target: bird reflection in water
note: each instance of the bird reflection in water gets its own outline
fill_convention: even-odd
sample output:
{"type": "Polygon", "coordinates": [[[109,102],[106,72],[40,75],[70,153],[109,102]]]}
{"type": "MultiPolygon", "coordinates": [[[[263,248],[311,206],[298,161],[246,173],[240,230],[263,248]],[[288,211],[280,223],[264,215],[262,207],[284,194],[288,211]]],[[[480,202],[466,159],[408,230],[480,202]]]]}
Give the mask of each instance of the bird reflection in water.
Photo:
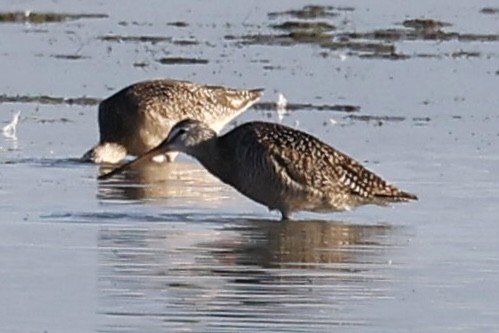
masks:
{"type": "Polygon", "coordinates": [[[318,265],[332,269],[345,266],[323,265],[327,264],[353,264],[377,261],[385,262],[382,255],[388,246],[389,236],[392,231],[393,227],[386,225],[360,225],[331,221],[297,221],[293,222],[273,223],[257,222],[247,228],[242,228],[241,232],[254,240],[247,243],[223,243],[214,247],[226,250],[219,252],[215,251],[214,256],[225,262],[225,253],[231,257],[235,255],[233,264],[242,265],[256,265],[267,268],[285,267],[298,268],[317,268],[318,265]]]}
{"type": "MultiPolygon", "coordinates": [[[[147,163],[142,166],[128,171],[108,182],[99,182],[97,197],[101,200],[135,200],[144,201],[149,200],[160,201],[170,199],[180,199],[186,204],[197,203],[215,203],[230,198],[230,190],[223,184],[196,163],[182,162],[174,163],[147,163]]],[[[114,166],[101,166],[101,171],[104,172],[114,166]]]]}
{"type": "Polygon", "coordinates": [[[402,244],[403,228],[380,225],[364,225],[327,221],[287,221],[279,222],[262,220],[191,222],[173,221],[148,227],[131,227],[109,226],[101,230],[99,241],[99,283],[108,327],[115,325],[123,328],[124,317],[132,318],[129,329],[138,331],[155,321],[160,328],[190,329],[203,327],[204,323],[214,331],[222,331],[243,326],[249,331],[259,331],[260,323],[265,322],[269,331],[303,330],[316,332],[327,331],[335,325],[349,326],[368,325],[362,310],[386,299],[391,291],[390,261],[400,247],[391,247],[402,244]],[[147,322],[140,321],[147,316],[147,322]]]}

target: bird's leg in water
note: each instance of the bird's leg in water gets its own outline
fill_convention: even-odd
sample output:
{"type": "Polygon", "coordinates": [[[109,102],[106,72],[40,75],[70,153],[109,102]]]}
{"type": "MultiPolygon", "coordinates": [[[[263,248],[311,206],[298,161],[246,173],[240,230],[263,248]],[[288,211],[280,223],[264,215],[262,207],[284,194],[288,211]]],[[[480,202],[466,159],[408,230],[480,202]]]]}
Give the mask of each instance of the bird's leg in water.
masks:
{"type": "Polygon", "coordinates": [[[290,218],[291,216],[290,212],[282,210],[281,213],[282,217],[281,215],[281,220],[284,221],[292,219],[290,218]]]}

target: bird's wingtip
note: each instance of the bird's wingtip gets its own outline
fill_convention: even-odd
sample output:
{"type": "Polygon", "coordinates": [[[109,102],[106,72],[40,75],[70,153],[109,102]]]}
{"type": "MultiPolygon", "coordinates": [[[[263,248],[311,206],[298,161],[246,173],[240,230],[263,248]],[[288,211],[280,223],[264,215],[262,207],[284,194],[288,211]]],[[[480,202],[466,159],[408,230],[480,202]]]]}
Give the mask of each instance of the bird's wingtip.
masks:
{"type": "Polygon", "coordinates": [[[406,201],[414,200],[415,201],[419,200],[418,196],[414,194],[407,192],[401,192],[400,194],[400,198],[406,201]]]}
{"type": "Polygon", "coordinates": [[[256,97],[260,97],[263,96],[264,92],[264,89],[262,88],[256,88],[258,89],[253,89],[249,91],[254,94],[256,97]]]}

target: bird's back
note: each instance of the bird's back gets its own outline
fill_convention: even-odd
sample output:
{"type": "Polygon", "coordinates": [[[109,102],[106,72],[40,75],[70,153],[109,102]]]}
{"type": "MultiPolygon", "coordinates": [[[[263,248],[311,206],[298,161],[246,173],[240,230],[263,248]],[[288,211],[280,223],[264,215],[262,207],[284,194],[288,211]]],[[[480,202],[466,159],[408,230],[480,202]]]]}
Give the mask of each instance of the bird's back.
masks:
{"type": "Polygon", "coordinates": [[[207,86],[185,81],[160,79],[140,82],[127,87],[119,91],[102,102],[99,107],[99,122],[101,142],[117,142],[126,146],[130,153],[138,154],[159,144],[174,124],[183,119],[188,118],[196,119],[205,122],[218,131],[237,115],[244,111],[258,100],[262,94],[262,90],[239,90],[215,86],[207,86]]]}
{"type": "Polygon", "coordinates": [[[239,126],[219,139],[220,151],[225,151],[226,156],[231,155],[235,165],[233,169],[236,174],[231,175],[227,181],[247,195],[273,209],[293,211],[298,210],[329,211],[349,209],[362,204],[372,203],[381,204],[385,202],[404,201],[417,198],[413,195],[399,190],[365,168],[359,163],[309,134],[279,124],[262,122],[252,122],[239,126]]]}

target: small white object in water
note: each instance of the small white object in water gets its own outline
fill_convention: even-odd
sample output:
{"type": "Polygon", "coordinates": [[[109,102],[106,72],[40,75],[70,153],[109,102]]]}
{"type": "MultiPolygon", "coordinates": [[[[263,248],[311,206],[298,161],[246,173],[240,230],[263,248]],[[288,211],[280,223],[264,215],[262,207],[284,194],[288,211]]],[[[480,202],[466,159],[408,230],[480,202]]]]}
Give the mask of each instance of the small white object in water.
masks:
{"type": "Polygon", "coordinates": [[[280,93],[278,94],[277,107],[280,108],[286,108],[287,104],[287,100],[282,93],[280,93]]]}
{"type": "Polygon", "coordinates": [[[21,112],[19,110],[14,116],[12,121],[7,125],[3,127],[2,131],[4,136],[11,139],[16,139],[16,128],[19,121],[20,116],[21,112]]]}
{"type": "Polygon", "coordinates": [[[279,121],[282,122],[282,121],[284,117],[287,113],[286,107],[287,105],[287,100],[282,93],[279,93],[276,105],[277,107],[277,112],[279,121]]]}
{"type": "Polygon", "coordinates": [[[340,61],[344,61],[348,59],[346,58],[348,58],[346,54],[340,53],[339,55],[338,53],[338,58],[340,61]]]}
{"type": "Polygon", "coordinates": [[[329,120],[332,125],[336,125],[338,123],[335,119],[331,118],[329,120]]]}

